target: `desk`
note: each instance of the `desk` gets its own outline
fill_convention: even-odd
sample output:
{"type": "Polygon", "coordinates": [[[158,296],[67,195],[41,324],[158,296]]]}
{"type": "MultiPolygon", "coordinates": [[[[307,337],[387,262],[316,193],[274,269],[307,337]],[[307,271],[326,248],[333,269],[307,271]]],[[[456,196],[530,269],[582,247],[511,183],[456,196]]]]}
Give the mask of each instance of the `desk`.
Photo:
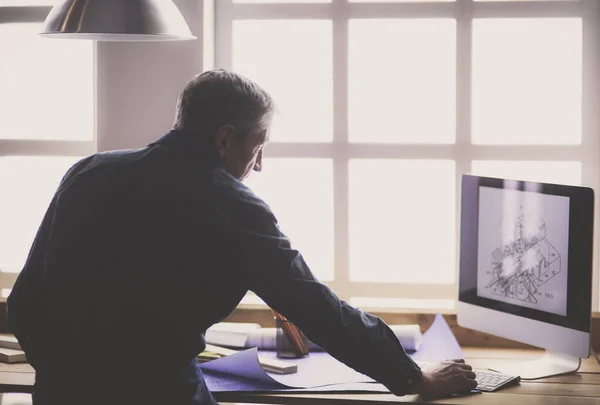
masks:
{"type": "MultiPolygon", "coordinates": [[[[427,402],[414,395],[399,397],[389,394],[369,394],[351,395],[329,394],[264,394],[230,393],[215,394],[215,398],[222,403],[245,403],[317,405],[321,404],[332,405],[353,405],[361,403],[372,405],[379,405],[400,402],[427,404],[462,404],[485,405],[513,404],[524,405],[600,405],[600,366],[592,356],[582,361],[582,365],[579,372],[575,374],[532,381],[522,381],[520,385],[503,389],[494,393],[483,393],[465,397],[453,398],[427,402]]],[[[475,348],[463,348],[468,363],[475,367],[483,367],[491,362],[516,360],[540,357],[541,351],[530,350],[475,348]]],[[[31,392],[34,381],[34,371],[28,364],[0,364],[0,392],[31,392]]],[[[5,395],[5,400],[0,401],[0,405],[11,404],[9,395],[5,395]]]]}

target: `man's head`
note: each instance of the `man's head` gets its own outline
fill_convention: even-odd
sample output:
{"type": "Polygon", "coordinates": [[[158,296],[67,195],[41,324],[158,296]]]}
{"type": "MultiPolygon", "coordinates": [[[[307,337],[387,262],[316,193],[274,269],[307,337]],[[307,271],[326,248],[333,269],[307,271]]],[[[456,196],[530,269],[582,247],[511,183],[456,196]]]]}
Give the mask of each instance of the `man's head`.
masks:
{"type": "Polygon", "coordinates": [[[230,174],[239,180],[245,179],[253,170],[260,171],[262,166],[262,152],[267,139],[274,109],[274,103],[270,95],[249,79],[229,71],[218,69],[196,75],[186,86],[179,97],[173,129],[191,132],[198,136],[205,137],[211,141],[222,158],[226,169],[230,174]]]}

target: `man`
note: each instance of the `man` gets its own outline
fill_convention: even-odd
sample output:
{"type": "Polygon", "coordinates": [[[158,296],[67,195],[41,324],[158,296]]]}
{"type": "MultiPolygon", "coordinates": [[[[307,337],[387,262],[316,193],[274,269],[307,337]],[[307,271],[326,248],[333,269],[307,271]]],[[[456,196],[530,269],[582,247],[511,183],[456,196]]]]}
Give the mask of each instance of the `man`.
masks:
{"type": "Polygon", "coordinates": [[[194,358],[206,347],[203,336],[207,328],[228,316],[249,289],[253,291],[271,307],[291,320],[313,341],[342,362],[384,384],[395,395],[418,393],[428,396],[442,396],[476,387],[472,369],[461,360],[445,362],[431,372],[423,372],[407,355],[390,329],[380,319],[351,307],[315,279],[299,252],[292,248],[288,239],[281,233],[268,206],[241,183],[252,171],[260,171],[274,107],[271,97],[250,80],[231,72],[216,70],[197,75],[180,94],[173,131],[143,149],[95,154],[79,162],[65,175],[42,222],[25,265],[8,299],[8,322],[36,371],[34,404],[215,404],[194,358]]]}

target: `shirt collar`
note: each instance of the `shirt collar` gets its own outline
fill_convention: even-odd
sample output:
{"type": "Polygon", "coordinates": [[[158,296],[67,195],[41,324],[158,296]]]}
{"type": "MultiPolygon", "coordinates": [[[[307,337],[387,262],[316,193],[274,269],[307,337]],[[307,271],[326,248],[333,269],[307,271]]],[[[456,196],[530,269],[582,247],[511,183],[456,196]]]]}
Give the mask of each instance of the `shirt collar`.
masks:
{"type": "Polygon", "coordinates": [[[202,160],[211,164],[211,166],[222,166],[223,162],[221,156],[218,154],[214,145],[209,139],[198,134],[177,130],[172,130],[150,144],[148,146],[161,145],[173,149],[182,154],[193,158],[202,160]]]}

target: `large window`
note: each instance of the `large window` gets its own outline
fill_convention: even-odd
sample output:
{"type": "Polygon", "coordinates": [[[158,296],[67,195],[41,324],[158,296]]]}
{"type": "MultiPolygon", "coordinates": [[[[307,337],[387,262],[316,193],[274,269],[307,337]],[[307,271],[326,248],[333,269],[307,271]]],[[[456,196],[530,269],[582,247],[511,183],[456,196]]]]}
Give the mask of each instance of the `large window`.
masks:
{"type": "Polygon", "coordinates": [[[94,46],[91,41],[70,41],[42,38],[38,34],[54,0],[0,0],[0,288],[5,296],[23,265],[38,227],[60,180],[70,166],[78,159],[96,151],[94,87],[95,83],[94,46]]]}
{"type": "Polygon", "coordinates": [[[328,0],[220,0],[216,2],[216,66],[238,71],[257,81],[274,96],[279,107],[270,145],[266,148],[265,171],[251,178],[249,185],[272,206],[284,230],[303,253],[317,277],[329,284],[345,299],[364,306],[443,309],[452,310],[457,293],[460,179],[463,172],[598,187],[600,136],[597,119],[600,34],[600,3],[596,0],[506,0],[502,1],[450,0],[328,0]]]}

